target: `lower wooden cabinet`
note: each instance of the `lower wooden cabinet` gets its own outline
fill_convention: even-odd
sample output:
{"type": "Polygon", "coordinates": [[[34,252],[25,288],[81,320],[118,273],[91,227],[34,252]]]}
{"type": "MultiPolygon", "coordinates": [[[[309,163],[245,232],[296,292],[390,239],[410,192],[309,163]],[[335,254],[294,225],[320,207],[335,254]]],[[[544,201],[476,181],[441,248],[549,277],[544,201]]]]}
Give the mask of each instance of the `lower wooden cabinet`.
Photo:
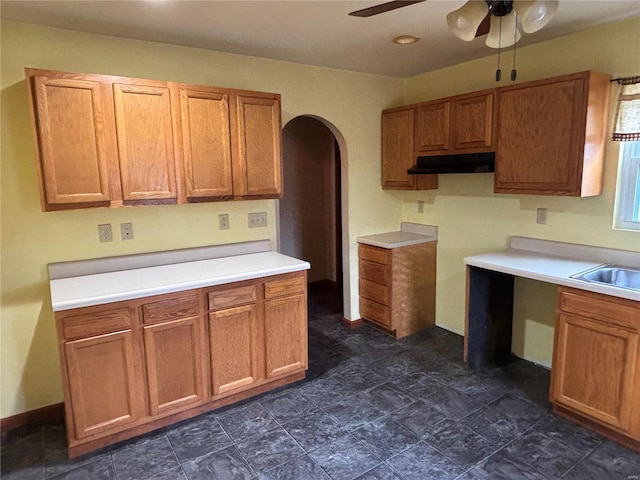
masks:
{"type": "Polygon", "coordinates": [[[298,321],[301,315],[304,315],[307,309],[306,300],[306,295],[301,294],[268,300],[265,303],[265,334],[264,338],[266,373],[266,378],[276,378],[296,371],[307,370],[307,326],[298,321]]]}
{"type": "Polygon", "coordinates": [[[150,411],[152,415],[174,410],[201,401],[205,400],[205,390],[203,382],[203,369],[202,365],[203,351],[201,344],[203,340],[202,327],[198,317],[191,317],[157,324],[144,327],[144,339],[150,411]]]}
{"type": "Polygon", "coordinates": [[[213,312],[209,314],[210,347],[211,361],[210,367],[212,391],[214,396],[232,391],[236,391],[249,388],[265,377],[259,366],[263,363],[263,352],[260,345],[259,318],[257,304],[251,304],[213,312]]]}
{"type": "Polygon", "coordinates": [[[640,451],[640,410],[638,402],[640,398],[640,306],[638,302],[577,290],[560,287],[555,337],[555,343],[550,397],[556,412],[595,427],[599,431],[640,451]]]}
{"type": "Polygon", "coordinates": [[[126,425],[142,417],[146,412],[142,392],[141,378],[135,368],[137,354],[131,329],[65,342],[64,347],[70,387],[68,394],[73,407],[72,414],[75,436],[80,439],[126,425]]]}
{"type": "Polygon", "coordinates": [[[363,319],[370,321],[383,328],[397,338],[401,338],[435,324],[435,299],[436,255],[437,241],[393,248],[382,248],[365,244],[359,244],[359,276],[360,314],[363,319]]]}
{"type": "Polygon", "coordinates": [[[73,457],[304,378],[307,362],[307,327],[306,272],[302,271],[208,288],[58,312],[56,316],[63,376],[69,455],[73,457]]]}

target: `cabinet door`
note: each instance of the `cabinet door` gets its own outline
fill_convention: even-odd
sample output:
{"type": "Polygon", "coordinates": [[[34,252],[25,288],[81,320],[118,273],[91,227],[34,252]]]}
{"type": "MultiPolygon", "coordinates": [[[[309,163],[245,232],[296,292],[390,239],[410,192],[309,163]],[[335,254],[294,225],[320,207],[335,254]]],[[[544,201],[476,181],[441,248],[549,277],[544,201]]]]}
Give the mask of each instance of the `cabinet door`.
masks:
{"type": "Polygon", "coordinates": [[[113,83],[122,193],[124,202],[137,203],[158,203],[164,201],[172,204],[176,201],[175,164],[169,88],[159,82],[147,82],[140,81],[136,83],[113,83]]]}
{"type": "Polygon", "coordinates": [[[203,380],[202,355],[202,346],[203,336],[199,316],[151,325],[144,326],[144,338],[150,408],[153,415],[172,410],[178,410],[185,406],[201,401],[205,399],[203,380]]]}
{"type": "Polygon", "coordinates": [[[403,190],[434,189],[438,187],[438,175],[408,175],[407,170],[415,164],[416,158],[414,151],[414,108],[405,110],[386,112],[382,113],[381,121],[382,125],[382,188],[392,190],[403,190]]]}
{"type": "Polygon", "coordinates": [[[181,86],[179,90],[181,115],[182,144],[186,181],[186,195],[188,200],[231,197],[233,193],[229,112],[229,95],[210,89],[197,89],[181,86]]]}
{"type": "Polygon", "coordinates": [[[414,189],[416,176],[407,174],[407,170],[413,166],[415,159],[413,148],[414,122],[414,109],[392,112],[382,112],[382,189],[414,189]]]}
{"type": "Polygon", "coordinates": [[[558,404],[583,414],[594,420],[623,432],[629,432],[633,407],[637,409],[633,395],[635,370],[637,363],[639,333],[624,328],[575,315],[559,313],[556,331],[557,336],[554,356],[552,386],[552,400],[558,404]]]}
{"type": "Polygon", "coordinates": [[[453,102],[452,141],[452,148],[460,151],[469,149],[473,150],[484,149],[488,150],[492,147],[493,107],[493,93],[457,100],[453,102]]]}
{"type": "Polygon", "coordinates": [[[443,151],[449,149],[451,121],[450,109],[451,111],[451,103],[448,101],[418,107],[416,114],[415,151],[425,153],[443,151]]]}
{"type": "Polygon", "coordinates": [[[115,137],[111,117],[107,115],[109,107],[103,90],[104,86],[98,80],[71,78],[60,78],[41,76],[35,76],[33,80],[37,132],[39,144],[41,181],[44,195],[43,208],[48,211],[50,205],[89,204],[98,202],[104,205],[108,205],[110,198],[108,172],[108,162],[117,162],[115,155],[115,137]]]}
{"type": "Polygon", "coordinates": [[[276,98],[267,98],[239,95],[236,102],[237,124],[237,158],[234,164],[234,194],[241,196],[254,196],[276,198],[282,194],[282,174],[280,112],[280,101],[276,98]]]}
{"type": "Polygon", "coordinates": [[[265,345],[266,378],[271,378],[291,373],[295,371],[304,371],[307,367],[307,337],[306,294],[273,299],[265,301],[265,331],[264,335],[265,345]]]}
{"type": "Polygon", "coordinates": [[[576,78],[569,80],[498,92],[497,149],[496,155],[495,192],[542,193],[560,195],[580,195],[580,189],[583,155],[585,126],[584,79],[576,78]]]}
{"type": "Polygon", "coordinates": [[[134,346],[132,330],[125,330],[64,343],[66,357],[73,416],[76,438],[82,438],[117,428],[132,422],[144,416],[145,406],[144,390],[142,386],[143,378],[138,378],[136,365],[139,361],[134,346]]]}
{"type": "Polygon", "coordinates": [[[260,345],[262,336],[260,329],[257,306],[252,304],[209,313],[209,324],[212,391],[214,396],[232,391],[236,391],[249,388],[256,382],[264,378],[262,373],[263,357],[263,350],[260,345]]]}

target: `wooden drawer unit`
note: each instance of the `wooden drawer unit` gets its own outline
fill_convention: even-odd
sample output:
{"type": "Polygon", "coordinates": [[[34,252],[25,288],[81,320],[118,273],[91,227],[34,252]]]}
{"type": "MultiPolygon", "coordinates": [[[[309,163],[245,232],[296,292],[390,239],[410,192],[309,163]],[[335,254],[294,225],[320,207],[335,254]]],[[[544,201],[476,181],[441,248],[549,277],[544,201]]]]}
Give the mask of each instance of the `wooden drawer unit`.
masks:
{"type": "Polygon", "coordinates": [[[390,330],[391,330],[391,319],[389,307],[370,300],[361,296],[360,299],[360,313],[363,318],[374,322],[383,326],[390,330]]]}
{"type": "Polygon", "coordinates": [[[285,295],[301,294],[306,292],[306,275],[302,274],[296,274],[279,279],[265,282],[264,286],[265,290],[264,293],[266,299],[278,297],[285,295]]]}
{"type": "Polygon", "coordinates": [[[568,288],[559,287],[550,397],[554,411],[592,428],[640,452],[640,413],[637,402],[640,397],[640,303],[605,295],[568,288]]]}
{"type": "Polygon", "coordinates": [[[198,295],[194,293],[176,296],[168,295],[169,298],[152,303],[144,304],[142,308],[143,314],[143,320],[144,324],[168,321],[183,318],[194,317],[199,315],[198,295]]]}
{"type": "Polygon", "coordinates": [[[390,291],[389,286],[383,285],[361,278],[359,282],[360,296],[378,303],[384,305],[388,306],[390,303],[389,295],[390,291]]]}
{"type": "Polygon", "coordinates": [[[130,308],[125,307],[97,311],[90,313],[85,313],[62,317],[61,322],[63,339],[70,340],[94,336],[131,328],[131,317],[132,313],[130,308]]]}
{"type": "Polygon", "coordinates": [[[381,326],[398,339],[416,332],[435,323],[435,282],[436,242],[428,242],[420,244],[388,249],[363,244],[359,244],[359,265],[360,313],[362,318],[381,326]]]}
{"type": "Polygon", "coordinates": [[[559,302],[558,307],[560,311],[576,314],[588,318],[593,318],[601,321],[604,320],[613,324],[632,329],[640,329],[640,307],[631,305],[632,304],[612,302],[611,297],[578,290],[573,291],[568,289],[562,289],[559,294],[559,302]]]}
{"type": "Polygon", "coordinates": [[[359,257],[360,259],[384,265],[389,265],[391,260],[391,254],[389,250],[377,247],[366,245],[361,244],[359,247],[359,257]]]}
{"type": "Polygon", "coordinates": [[[208,292],[208,304],[210,310],[219,310],[237,306],[255,303],[257,300],[257,285],[248,285],[230,288],[224,288],[217,290],[208,292]]]}
{"type": "Polygon", "coordinates": [[[382,285],[390,285],[391,279],[391,271],[390,267],[370,262],[362,259],[359,266],[359,274],[361,279],[365,279],[382,285]]]}

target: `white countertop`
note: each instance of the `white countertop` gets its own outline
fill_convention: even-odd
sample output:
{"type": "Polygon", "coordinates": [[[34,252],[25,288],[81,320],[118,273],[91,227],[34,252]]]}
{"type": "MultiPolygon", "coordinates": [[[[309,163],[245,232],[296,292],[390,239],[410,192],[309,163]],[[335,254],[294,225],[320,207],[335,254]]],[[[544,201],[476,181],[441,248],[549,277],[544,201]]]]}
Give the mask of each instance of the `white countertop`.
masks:
{"type": "Polygon", "coordinates": [[[393,232],[357,237],[357,242],[360,243],[389,249],[430,242],[437,241],[437,236],[429,235],[423,235],[400,231],[393,232]]]}
{"type": "Polygon", "coordinates": [[[204,287],[305,270],[310,268],[310,263],[270,251],[195,261],[78,276],[51,280],[50,285],[53,311],[58,311],[103,304],[204,287]]]}
{"type": "MultiPolygon", "coordinates": [[[[606,259],[602,260],[594,256],[594,258],[576,258],[548,253],[511,248],[502,251],[476,255],[464,258],[465,264],[476,267],[555,284],[604,294],[636,301],[640,301],[640,295],[639,291],[574,279],[570,277],[609,262],[606,259]]],[[[580,246],[576,246],[576,257],[579,257],[580,246]]],[[[552,242],[541,241],[551,244],[552,242]]]]}
{"type": "Polygon", "coordinates": [[[389,249],[401,247],[423,243],[437,241],[438,235],[438,228],[435,226],[406,222],[401,222],[401,227],[400,231],[395,231],[357,237],[357,242],[363,244],[389,249]]]}

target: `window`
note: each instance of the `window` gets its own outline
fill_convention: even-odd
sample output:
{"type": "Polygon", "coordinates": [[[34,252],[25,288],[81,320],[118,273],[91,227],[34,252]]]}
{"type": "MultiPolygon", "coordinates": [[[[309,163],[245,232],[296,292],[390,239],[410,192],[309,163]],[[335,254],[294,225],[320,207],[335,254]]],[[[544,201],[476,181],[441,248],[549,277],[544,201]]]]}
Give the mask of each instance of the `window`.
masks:
{"type": "Polygon", "coordinates": [[[614,228],[628,230],[635,230],[640,231],[640,141],[632,141],[620,143],[620,152],[618,178],[616,196],[616,207],[614,217],[614,228]]]}

